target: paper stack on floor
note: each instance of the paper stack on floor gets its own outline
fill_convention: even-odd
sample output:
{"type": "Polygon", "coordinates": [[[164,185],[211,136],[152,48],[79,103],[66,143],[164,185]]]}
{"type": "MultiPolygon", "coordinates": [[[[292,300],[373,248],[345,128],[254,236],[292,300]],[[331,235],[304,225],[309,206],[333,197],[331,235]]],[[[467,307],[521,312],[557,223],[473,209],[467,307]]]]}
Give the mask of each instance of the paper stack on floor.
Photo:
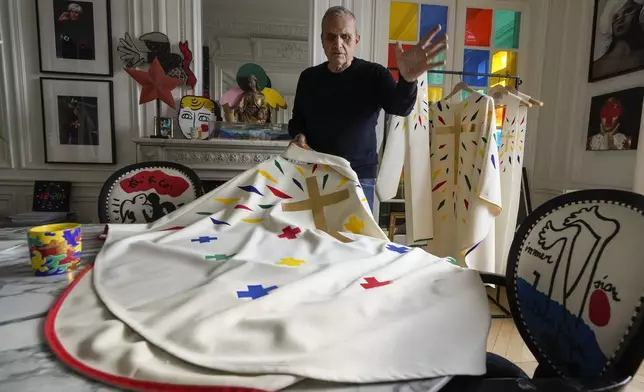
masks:
{"type": "Polygon", "coordinates": [[[286,388],[306,379],[361,384],[433,378],[450,375],[477,375],[485,372],[485,347],[490,318],[483,284],[476,272],[462,269],[420,250],[390,243],[372,218],[354,172],[345,160],[291,146],[284,156],[262,163],[201,198],[150,225],[110,225],[108,240],[93,266],[56,304],[49,316],[46,331],[49,343],[63,361],[90,377],[131,389],[149,390],[172,386],[186,392],[199,385],[239,386],[274,390],[286,388]]]}

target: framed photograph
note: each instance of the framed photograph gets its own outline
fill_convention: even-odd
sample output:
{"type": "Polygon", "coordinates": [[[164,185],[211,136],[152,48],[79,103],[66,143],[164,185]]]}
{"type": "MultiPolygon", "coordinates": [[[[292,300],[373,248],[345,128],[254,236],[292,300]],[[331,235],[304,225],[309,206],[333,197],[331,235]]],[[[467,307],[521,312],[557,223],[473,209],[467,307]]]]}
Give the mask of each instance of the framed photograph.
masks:
{"type": "Polygon", "coordinates": [[[53,163],[115,164],[115,141],[113,111],[113,86],[111,81],[71,79],[41,78],[41,95],[43,111],[43,122],[45,153],[45,162],[53,163]]]}
{"type": "Polygon", "coordinates": [[[85,0],[79,1],[57,0],[36,0],[37,24],[39,41],[40,71],[44,73],[55,73],[81,75],[113,76],[111,38],[110,0],[85,0]]]}
{"type": "Polygon", "coordinates": [[[594,14],[589,72],[589,82],[594,82],[633,72],[644,69],[644,3],[639,0],[594,0],[594,14]]]}
{"type": "Polygon", "coordinates": [[[160,130],[157,130],[157,118],[155,115],[154,121],[155,135],[162,138],[173,138],[173,134],[174,128],[173,119],[166,117],[160,117],[160,130]]]}
{"type": "Polygon", "coordinates": [[[634,88],[609,94],[593,97],[591,103],[586,147],[586,151],[637,150],[640,129],[640,122],[642,114],[642,106],[644,99],[644,88],[634,88]]]}
{"type": "Polygon", "coordinates": [[[70,200],[72,183],[65,181],[53,182],[55,181],[35,181],[34,188],[32,211],[44,212],[70,212],[70,200]]]}

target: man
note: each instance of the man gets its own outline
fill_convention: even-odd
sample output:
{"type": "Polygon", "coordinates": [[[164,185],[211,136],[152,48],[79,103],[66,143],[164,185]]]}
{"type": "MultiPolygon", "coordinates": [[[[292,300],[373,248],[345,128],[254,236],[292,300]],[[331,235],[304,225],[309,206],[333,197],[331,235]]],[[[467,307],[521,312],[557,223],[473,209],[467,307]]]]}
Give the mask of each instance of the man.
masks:
{"type": "Polygon", "coordinates": [[[74,3],[70,3],[67,12],[63,12],[58,19],[56,28],[56,32],[58,36],[57,43],[57,57],[66,59],[95,60],[94,47],[94,42],[93,21],[87,20],[87,17],[80,19],[83,12],[82,7],[78,4],[74,3]]]}
{"type": "Polygon", "coordinates": [[[302,72],[298,84],[289,131],[294,143],[302,147],[307,144],[316,151],[342,157],[348,160],[359,178],[364,192],[372,209],[378,160],[375,128],[381,109],[392,115],[406,116],[410,113],[415,103],[417,91],[416,80],[429,70],[443,65],[444,61],[432,61],[447,49],[446,36],[432,43],[434,38],[441,28],[437,26],[415,46],[405,51],[398,45],[396,51],[396,56],[400,73],[400,80],[397,84],[388,70],[380,65],[353,57],[360,40],[354,14],[344,7],[330,7],[322,19],[322,43],[328,61],[315,67],[311,67],[302,72]]]}

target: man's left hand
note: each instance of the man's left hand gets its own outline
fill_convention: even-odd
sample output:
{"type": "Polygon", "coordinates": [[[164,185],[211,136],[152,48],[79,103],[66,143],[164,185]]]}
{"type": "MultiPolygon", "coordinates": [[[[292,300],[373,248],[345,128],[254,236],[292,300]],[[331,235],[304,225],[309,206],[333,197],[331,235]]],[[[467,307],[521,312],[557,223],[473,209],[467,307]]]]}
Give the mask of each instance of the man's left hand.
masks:
{"type": "Polygon", "coordinates": [[[441,26],[437,25],[416,45],[404,51],[400,42],[398,44],[395,52],[400,74],[407,82],[414,82],[422,75],[428,71],[439,67],[445,65],[446,61],[435,61],[436,58],[446,51],[448,47],[446,34],[434,42],[434,39],[441,30],[441,26]]]}

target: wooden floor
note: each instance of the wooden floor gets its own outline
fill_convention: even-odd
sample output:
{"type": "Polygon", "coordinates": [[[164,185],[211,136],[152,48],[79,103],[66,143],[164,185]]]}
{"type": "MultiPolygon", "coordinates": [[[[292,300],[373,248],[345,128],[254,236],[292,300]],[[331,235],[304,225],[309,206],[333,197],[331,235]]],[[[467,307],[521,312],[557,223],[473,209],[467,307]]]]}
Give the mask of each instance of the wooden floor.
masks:
{"type": "MultiPolygon", "coordinates": [[[[528,375],[532,376],[537,366],[537,363],[533,355],[523,341],[511,318],[505,319],[493,319],[487,341],[487,351],[500,355],[506,358],[521,367],[528,375]]],[[[644,366],[642,366],[633,380],[624,391],[628,392],[644,392],[644,366]]],[[[490,310],[492,314],[502,314],[502,312],[490,301],[490,310]]],[[[500,303],[508,308],[506,300],[502,300],[500,303]]],[[[489,293],[492,294],[492,289],[489,293]]]]}

